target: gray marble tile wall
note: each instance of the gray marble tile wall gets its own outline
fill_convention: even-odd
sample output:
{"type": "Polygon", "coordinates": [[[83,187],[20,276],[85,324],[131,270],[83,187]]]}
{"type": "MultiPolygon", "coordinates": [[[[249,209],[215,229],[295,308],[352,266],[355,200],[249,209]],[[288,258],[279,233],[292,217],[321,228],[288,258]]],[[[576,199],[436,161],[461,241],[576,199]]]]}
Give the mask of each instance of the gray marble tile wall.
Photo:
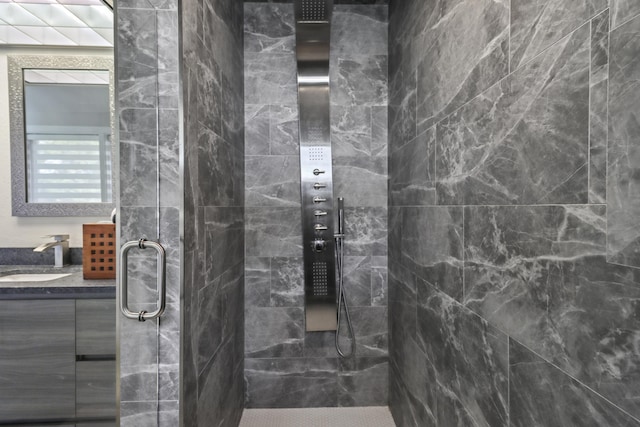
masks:
{"type": "Polygon", "coordinates": [[[331,60],[331,115],[334,164],[334,195],[346,198],[346,237],[345,281],[357,340],[356,359],[338,360],[334,344],[335,334],[330,332],[305,333],[304,325],[302,250],[299,169],[294,17],[292,3],[245,3],[245,203],[245,254],[245,374],[247,407],[301,407],[386,405],[388,397],[387,276],[387,5],[335,5],[332,23],[331,60]]]}
{"type": "MultiPolygon", "coordinates": [[[[120,204],[119,223],[121,243],[143,237],[152,240],[158,239],[167,251],[167,309],[161,319],[142,323],[119,316],[120,363],[120,426],[177,426],[179,399],[180,273],[181,269],[179,217],[182,191],[179,186],[178,18],[177,1],[125,1],[119,2],[116,16],[117,94],[119,120],[120,180],[120,204]],[[160,200],[156,194],[156,176],[159,172],[160,200]]],[[[130,258],[130,304],[137,309],[153,310],[155,305],[155,254],[148,251],[132,251],[130,258]]]]}
{"type": "Polygon", "coordinates": [[[244,407],[244,123],[243,96],[243,4],[234,0],[191,0],[182,2],[182,43],[183,69],[182,88],[184,132],[184,266],[182,352],[181,380],[182,402],[181,418],[184,426],[237,426],[244,407]]]}
{"type": "Polygon", "coordinates": [[[637,2],[596,0],[568,2],[552,0],[524,1],[411,0],[390,2],[389,43],[389,291],[390,404],[397,426],[639,426],[640,420],[637,334],[640,329],[637,307],[640,297],[640,247],[637,161],[640,60],[640,9],[637,2]]]}

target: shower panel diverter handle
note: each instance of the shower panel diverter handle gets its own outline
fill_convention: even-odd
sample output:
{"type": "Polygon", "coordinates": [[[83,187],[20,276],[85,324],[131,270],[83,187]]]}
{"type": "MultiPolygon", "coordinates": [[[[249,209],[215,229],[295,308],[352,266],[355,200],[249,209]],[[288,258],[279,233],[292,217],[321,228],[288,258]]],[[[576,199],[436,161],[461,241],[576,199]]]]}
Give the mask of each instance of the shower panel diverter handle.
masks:
{"type": "Polygon", "coordinates": [[[120,251],[120,310],[125,317],[143,322],[146,320],[157,318],[163,314],[166,304],[166,252],[162,245],[156,242],[141,239],[137,241],[130,241],[124,244],[120,251]],[[156,287],[158,294],[158,304],[156,310],[149,312],[142,310],[138,312],[131,311],[128,306],[128,252],[135,247],[141,249],[154,248],[157,253],[157,274],[156,287]]]}

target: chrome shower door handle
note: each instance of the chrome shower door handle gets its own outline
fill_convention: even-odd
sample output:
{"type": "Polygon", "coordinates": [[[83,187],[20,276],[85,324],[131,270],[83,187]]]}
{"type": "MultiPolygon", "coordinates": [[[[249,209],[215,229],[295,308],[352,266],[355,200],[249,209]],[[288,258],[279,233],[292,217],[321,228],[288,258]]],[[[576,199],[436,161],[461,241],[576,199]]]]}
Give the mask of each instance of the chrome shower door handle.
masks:
{"type": "Polygon", "coordinates": [[[120,251],[120,284],[119,288],[120,298],[120,309],[123,315],[127,318],[137,320],[142,322],[159,317],[163,314],[166,304],[166,252],[162,245],[156,242],[141,239],[137,241],[130,241],[124,244],[120,251]],[[131,311],[128,306],[128,252],[135,247],[141,249],[154,248],[157,253],[157,274],[156,287],[158,294],[158,301],[156,310],[149,312],[142,310],[138,312],[131,311]]]}

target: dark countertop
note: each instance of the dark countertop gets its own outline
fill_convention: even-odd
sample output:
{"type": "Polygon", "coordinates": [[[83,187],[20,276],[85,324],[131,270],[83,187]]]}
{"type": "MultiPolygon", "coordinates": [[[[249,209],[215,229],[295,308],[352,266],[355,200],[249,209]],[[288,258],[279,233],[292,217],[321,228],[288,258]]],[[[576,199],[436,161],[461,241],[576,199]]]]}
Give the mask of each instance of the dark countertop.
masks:
{"type": "Polygon", "coordinates": [[[61,268],[33,265],[2,265],[0,269],[0,277],[12,274],[37,273],[56,273],[65,274],[72,273],[69,276],[49,281],[33,282],[0,282],[0,300],[23,299],[104,299],[115,298],[116,288],[114,279],[98,280],[83,280],[82,266],[74,265],[61,268]]]}

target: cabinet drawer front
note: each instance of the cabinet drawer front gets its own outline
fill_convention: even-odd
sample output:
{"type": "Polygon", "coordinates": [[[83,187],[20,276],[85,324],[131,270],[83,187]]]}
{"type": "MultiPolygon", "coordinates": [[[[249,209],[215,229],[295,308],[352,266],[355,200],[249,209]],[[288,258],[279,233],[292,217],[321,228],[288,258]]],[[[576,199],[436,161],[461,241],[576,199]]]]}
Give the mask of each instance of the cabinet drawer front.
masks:
{"type": "Polygon", "coordinates": [[[75,304],[73,300],[21,300],[17,301],[0,301],[0,420],[18,420],[64,418],[73,418],[75,406],[75,337],[74,318],[75,304]]]}
{"type": "Polygon", "coordinates": [[[115,381],[116,374],[115,361],[79,361],[76,365],[76,409],[78,418],[87,417],[104,417],[111,416],[115,417],[116,402],[115,381]]]}
{"type": "Polygon", "coordinates": [[[111,299],[80,299],[76,301],[76,355],[114,355],[116,346],[115,333],[116,312],[115,300],[111,299]]]}

